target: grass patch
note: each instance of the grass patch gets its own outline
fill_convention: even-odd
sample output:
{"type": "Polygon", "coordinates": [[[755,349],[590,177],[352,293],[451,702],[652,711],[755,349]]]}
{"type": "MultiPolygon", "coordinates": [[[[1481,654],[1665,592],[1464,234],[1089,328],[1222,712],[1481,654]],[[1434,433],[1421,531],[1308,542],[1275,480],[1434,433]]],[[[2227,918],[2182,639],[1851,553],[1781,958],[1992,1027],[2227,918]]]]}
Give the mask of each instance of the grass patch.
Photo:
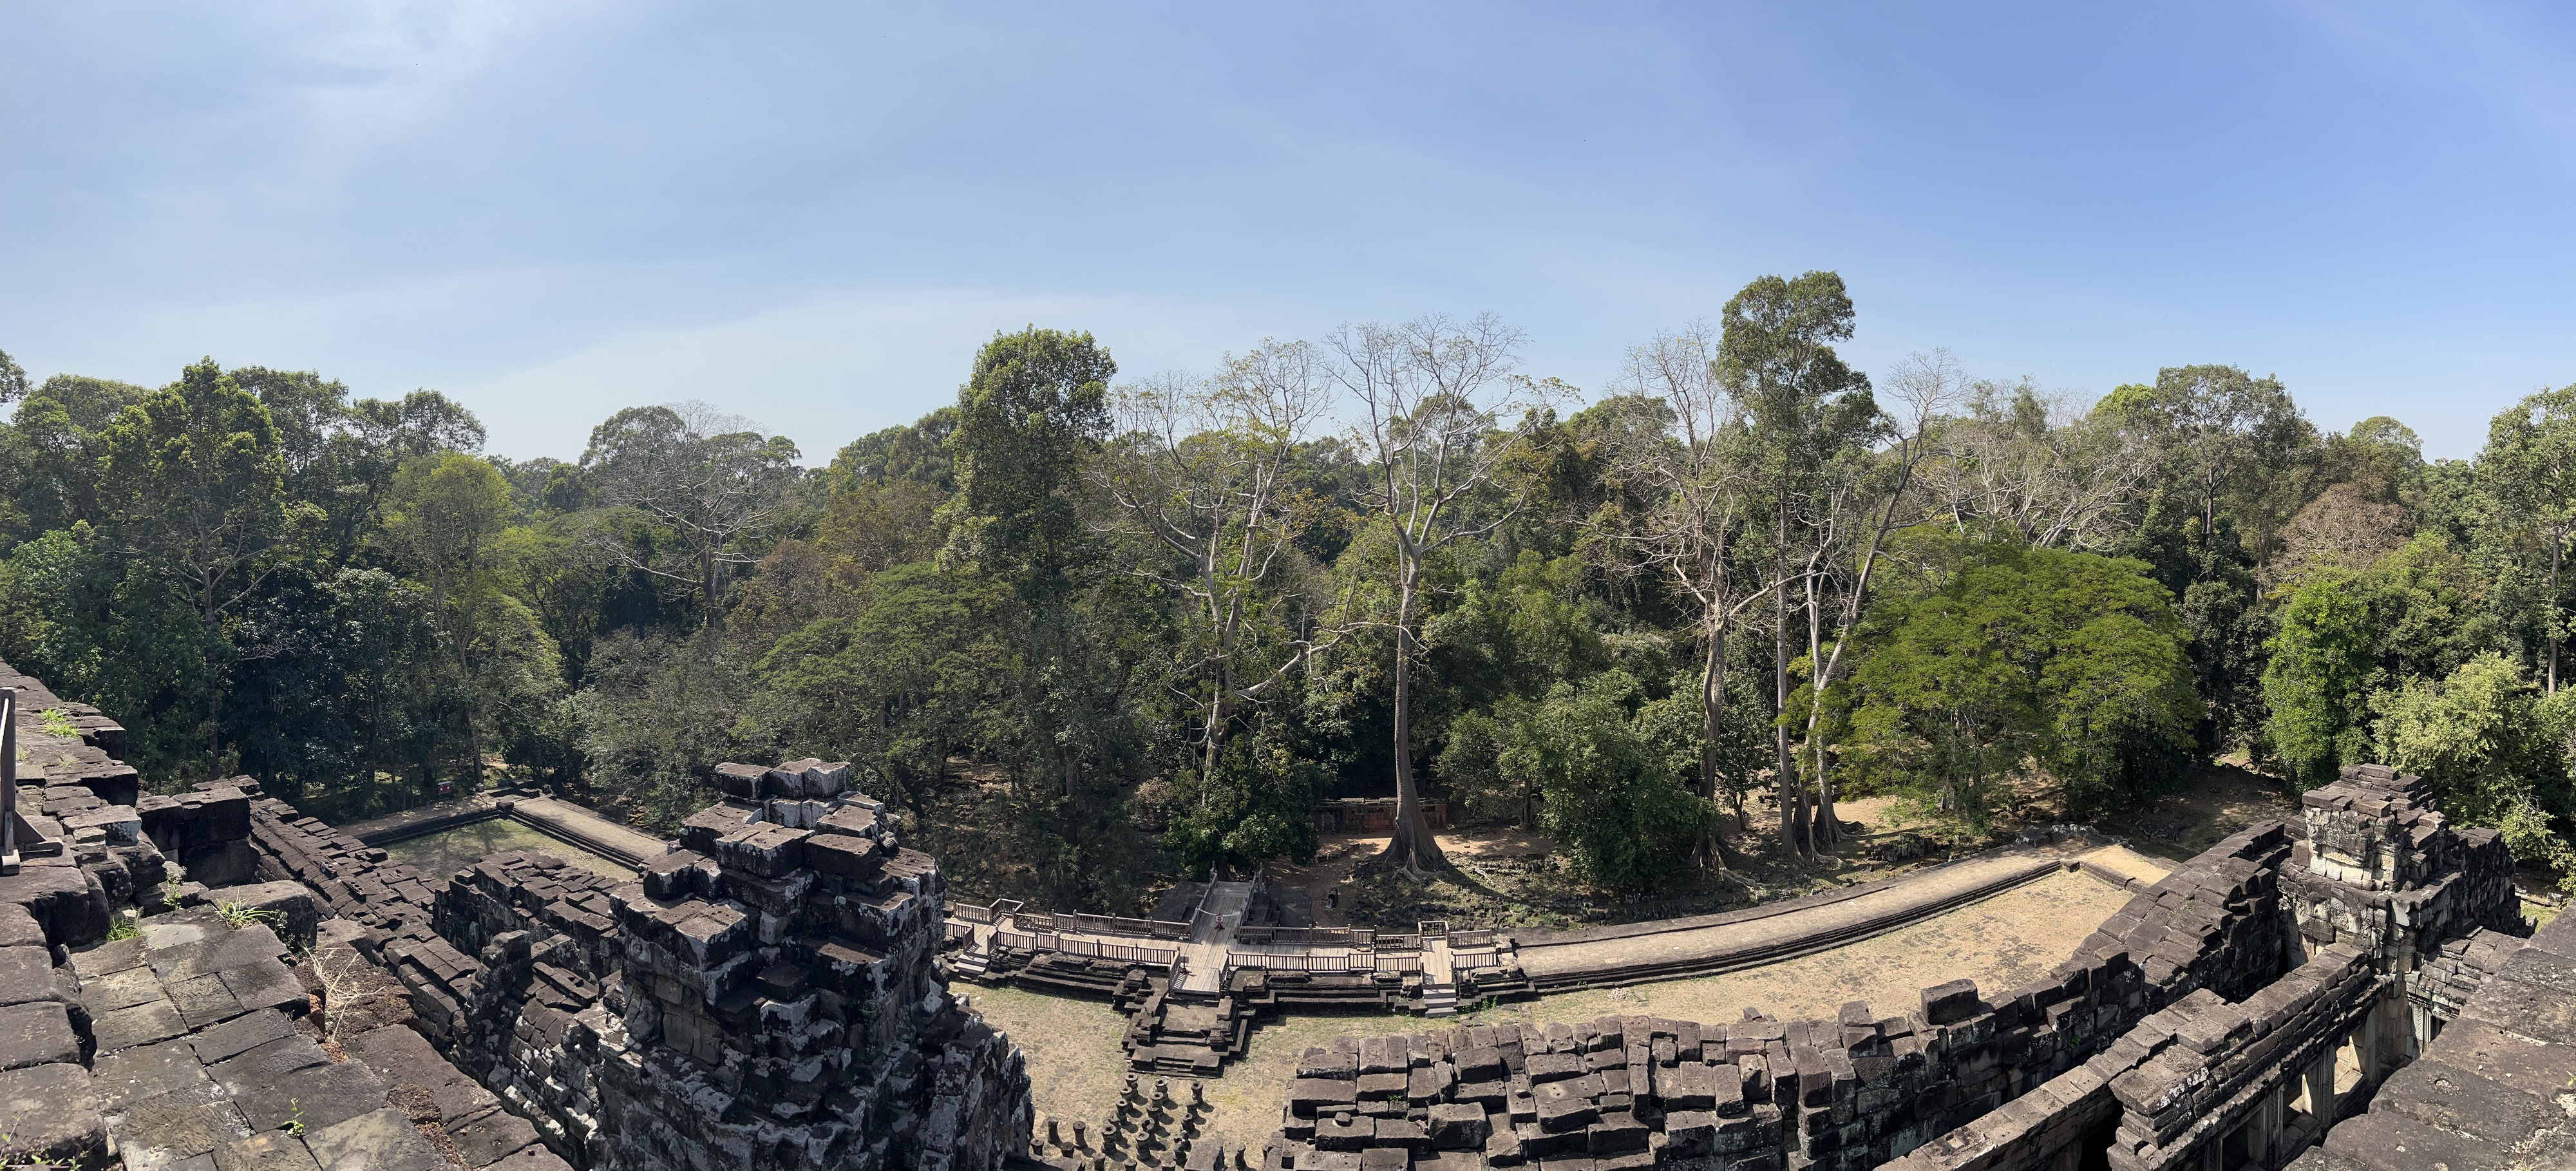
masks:
{"type": "Polygon", "coordinates": [[[243,902],[225,901],[216,905],[217,914],[226,922],[236,928],[244,928],[257,924],[266,924],[274,928],[285,925],[285,916],[276,910],[251,906],[243,902]]]}
{"type": "Polygon", "coordinates": [[[1077,1117],[1096,1127],[1112,1112],[1127,1067],[1123,1041],[1127,1019],[1107,1003],[1041,994],[1010,988],[984,988],[960,982],[954,989],[969,996],[970,1007],[1021,1049],[1029,1065],[1036,1113],[1061,1119],[1067,1129],[1077,1117]]]}

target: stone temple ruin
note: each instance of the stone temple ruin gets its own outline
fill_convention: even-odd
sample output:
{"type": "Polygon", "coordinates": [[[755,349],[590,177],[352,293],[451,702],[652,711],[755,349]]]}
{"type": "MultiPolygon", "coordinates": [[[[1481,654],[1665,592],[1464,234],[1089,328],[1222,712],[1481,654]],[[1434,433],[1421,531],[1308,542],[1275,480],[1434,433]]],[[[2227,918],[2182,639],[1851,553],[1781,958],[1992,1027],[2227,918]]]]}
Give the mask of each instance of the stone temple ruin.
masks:
{"type": "MultiPolygon", "coordinates": [[[[816,1168],[1440,1168],[1998,1171],[2576,1168],[2576,920],[2527,935],[2497,836],[2446,825],[2417,779],[2366,766],[2305,797],[2298,822],[2251,826],[2154,883],[2096,874],[2135,895],[2038,985],[1996,991],[1954,981],[1899,1007],[1849,1003],[1831,1020],[1602,1018],[1529,1027],[1480,1023],[1463,1001],[1724,969],[1713,959],[1583,964],[1581,943],[1446,929],[1386,934],[1294,926],[1294,907],[1256,882],[1190,885],[1147,920],[950,905],[934,860],[902,845],[900,817],[849,787],[847,765],[723,766],[722,797],[627,881],[531,852],[498,853],[447,876],[426,875],[236,779],[152,797],[116,758],[122,729],[0,666],[0,685],[21,689],[19,801],[35,840],[0,886],[0,1158],[103,1168],[816,1168]],[[948,990],[949,975],[1114,1000],[1134,1015],[1114,1118],[1036,1120],[1022,1055],[948,990]],[[1421,1014],[1427,1032],[1345,1035],[1300,1057],[1268,1143],[1231,1151],[1206,1135],[1204,1089],[1273,1014],[1334,1011],[1421,1014]],[[41,709],[69,710],[77,736],[45,730],[41,709]],[[140,930],[105,938],[129,908],[140,930]]],[[[2067,864],[2042,856],[1955,896],[1972,899],[2067,864]]]]}
{"type": "Polygon", "coordinates": [[[944,896],[936,863],[899,843],[899,819],[847,786],[848,766],[813,761],[726,771],[726,799],[691,819],[682,843],[627,883],[577,870],[546,854],[502,853],[446,878],[428,876],[262,795],[247,777],[173,797],[139,797],[133,773],[106,753],[117,730],[103,720],[75,743],[43,733],[35,711],[60,706],[37,682],[0,668],[28,699],[17,715],[32,766],[18,777],[30,827],[60,853],[31,852],[0,889],[0,1161],[48,1158],[85,1167],[496,1169],[591,1168],[995,1168],[1023,1160],[1030,1143],[1029,1084],[1019,1052],[949,995],[938,962],[944,896]],[[105,941],[120,910],[144,911],[137,936],[105,941]]]}

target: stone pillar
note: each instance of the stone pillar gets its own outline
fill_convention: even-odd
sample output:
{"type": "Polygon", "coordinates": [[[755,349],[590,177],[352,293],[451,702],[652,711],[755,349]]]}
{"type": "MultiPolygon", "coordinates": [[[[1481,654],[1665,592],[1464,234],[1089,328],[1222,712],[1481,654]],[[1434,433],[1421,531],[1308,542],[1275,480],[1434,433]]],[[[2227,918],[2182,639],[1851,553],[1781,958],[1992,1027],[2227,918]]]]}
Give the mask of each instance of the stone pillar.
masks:
{"type": "Polygon", "coordinates": [[[2320,1135],[2334,1122],[2334,1085],[2335,1051],[2330,1047],[2307,1072],[2308,1092],[2312,1110],[2319,1121],[2320,1135]]]}

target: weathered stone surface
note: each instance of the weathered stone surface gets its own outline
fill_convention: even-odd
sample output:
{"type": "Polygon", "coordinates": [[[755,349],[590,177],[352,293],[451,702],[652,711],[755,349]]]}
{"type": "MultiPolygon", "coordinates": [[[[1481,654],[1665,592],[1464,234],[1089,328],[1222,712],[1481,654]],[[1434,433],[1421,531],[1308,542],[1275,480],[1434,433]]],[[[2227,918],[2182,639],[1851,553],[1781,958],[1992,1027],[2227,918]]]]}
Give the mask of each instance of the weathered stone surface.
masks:
{"type": "Polygon", "coordinates": [[[1441,1150],[1482,1150],[1491,1132],[1485,1111],[1476,1106],[1462,1103],[1438,1103],[1429,1108],[1427,1131],[1430,1145],[1441,1150]]]}
{"type": "Polygon", "coordinates": [[[445,1165],[445,1160],[403,1113],[393,1109],[378,1109],[317,1129],[308,1128],[303,1140],[322,1171],[432,1171],[445,1165]]]}
{"type": "Polygon", "coordinates": [[[13,903],[0,903],[0,948],[31,946],[41,947],[48,944],[42,927],[24,905],[13,903]]]}
{"type": "Polygon", "coordinates": [[[208,1100],[199,1095],[172,1093],[132,1102],[110,1115],[109,1123],[129,1171],[182,1167],[201,1157],[211,1163],[211,1152],[252,1135],[251,1127],[229,1100],[208,1100]]]}
{"type": "Polygon", "coordinates": [[[805,841],[811,832],[771,823],[746,827],[716,839],[711,854],[723,867],[736,868],[765,877],[780,877],[804,866],[805,841]]]}
{"type": "Polygon", "coordinates": [[[1983,1010],[1974,981],[1962,979],[1924,989],[1922,993],[1922,1012],[1926,1020],[1935,1025],[1956,1023],[1983,1010]]]}
{"type": "MultiPolygon", "coordinates": [[[[363,1066],[353,1063],[326,1062],[293,1071],[265,1084],[251,1084],[239,1079],[240,1070],[230,1077],[222,1065],[209,1071],[224,1084],[253,1126],[262,1129],[287,1126],[300,1121],[308,1130],[331,1125],[385,1106],[384,1087],[363,1066]]],[[[246,1060],[238,1057],[228,1067],[246,1060]]]]}
{"type": "Polygon", "coordinates": [[[57,1063],[0,1072],[0,1119],[9,1119],[5,1139],[0,1139],[0,1163],[13,1164],[49,1160],[97,1169],[110,1163],[107,1132],[86,1072],[77,1064],[57,1063]]]}
{"type": "Polygon", "coordinates": [[[805,841],[803,849],[805,859],[818,872],[845,877],[853,877],[874,874],[883,867],[878,844],[870,839],[839,834],[818,833],[805,841]]]}
{"type": "Polygon", "coordinates": [[[165,1041],[187,1034],[189,1026],[173,1003],[166,998],[93,1016],[93,1033],[99,1052],[106,1053],[165,1041]]]}
{"type": "Polygon", "coordinates": [[[312,1039],[298,1032],[290,1032],[287,1036],[249,1048],[238,1055],[207,1067],[208,1074],[236,1096],[273,1086],[294,1073],[329,1063],[329,1058],[312,1039]]]}
{"type": "Polygon", "coordinates": [[[508,1113],[494,1112],[448,1130],[468,1167],[477,1168],[487,1166],[537,1141],[536,1130],[527,1120],[508,1113]]]}
{"type": "Polygon", "coordinates": [[[0,1071],[50,1063],[76,1063],[80,1060],[79,1039],[74,1032],[65,1006],[59,1002],[41,1001],[0,1008],[0,1071]]]}
{"type": "Polygon", "coordinates": [[[314,943],[316,930],[323,916],[322,909],[310,891],[301,884],[292,880],[210,889],[205,897],[212,905],[238,907],[241,912],[267,915],[267,924],[282,941],[296,947],[309,949],[314,943]]]}
{"type": "Polygon", "coordinates": [[[176,1040],[114,1053],[101,1052],[92,1066],[94,1089],[103,1108],[113,1111],[126,1103],[163,1095],[215,1098],[214,1086],[186,1040],[176,1040]]]}
{"type": "Polygon", "coordinates": [[[52,966],[50,951],[42,946],[0,948],[0,1005],[45,1001],[77,1000],[76,979],[52,966]]]}
{"type": "Polygon", "coordinates": [[[28,859],[18,875],[0,876],[0,904],[19,904],[42,929],[47,943],[76,945],[102,938],[110,926],[109,906],[104,892],[95,879],[75,865],[56,864],[65,859],[28,859]]]}
{"type": "Polygon", "coordinates": [[[99,1015],[168,998],[160,981],[148,967],[137,966],[102,976],[92,976],[83,981],[83,999],[89,1013],[99,1015]]]}
{"type": "Polygon", "coordinates": [[[348,1053],[390,1087],[417,1086],[427,1092],[442,1121],[454,1122],[487,1113],[499,1104],[496,1096],[437,1053],[414,1029],[401,1026],[388,1026],[360,1034],[344,1043],[348,1053]]]}
{"type": "Polygon", "coordinates": [[[268,1131],[218,1147],[212,1152],[217,1171],[318,1171],[317,1165],[302,1139],[281,1131],[268,1131]]]}
{"type": "Polygon", "coordinates": [[[192,1050],[200,1062],[211,1065],[239,1056],[255,1048],[288,1038],[295,1030],[284,1015],[272,1009],[264,1009],[203,1030],[189,1039],[192,1050]]]}
{"type": "Polygon", "coordinates": [[[542,1146],[533,1144],[501,1159],[477,1171],[571,1171],[569,1164],[542,1146]]]}

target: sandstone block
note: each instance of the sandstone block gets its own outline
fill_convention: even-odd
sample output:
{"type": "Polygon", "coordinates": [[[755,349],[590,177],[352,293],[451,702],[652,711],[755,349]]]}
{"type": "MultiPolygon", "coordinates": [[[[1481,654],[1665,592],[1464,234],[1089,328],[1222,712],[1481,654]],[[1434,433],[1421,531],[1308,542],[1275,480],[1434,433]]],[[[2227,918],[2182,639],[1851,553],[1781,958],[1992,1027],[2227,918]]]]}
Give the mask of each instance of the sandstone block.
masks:
{"type": "Polygon", "coordinates": [[[1443,1150],[1482,1150],[1492,1134],[1485,1110],[1471,1104],[1461,1103],[1441,1103],[1430,1106],[1428,1118],[1428,1139],[1432,1147],[1443,1150]]]}
{"type": "Polygon", "coordinates": [[[0,1117],[12,1120],[5,1140],[0,1140],[0,1162],[12,1165],[50,1160],[92,1168],[110,1164],[105,1126],[86,1071],[76,1064],[56,1063],[0,1072],[0,1117]]]}

